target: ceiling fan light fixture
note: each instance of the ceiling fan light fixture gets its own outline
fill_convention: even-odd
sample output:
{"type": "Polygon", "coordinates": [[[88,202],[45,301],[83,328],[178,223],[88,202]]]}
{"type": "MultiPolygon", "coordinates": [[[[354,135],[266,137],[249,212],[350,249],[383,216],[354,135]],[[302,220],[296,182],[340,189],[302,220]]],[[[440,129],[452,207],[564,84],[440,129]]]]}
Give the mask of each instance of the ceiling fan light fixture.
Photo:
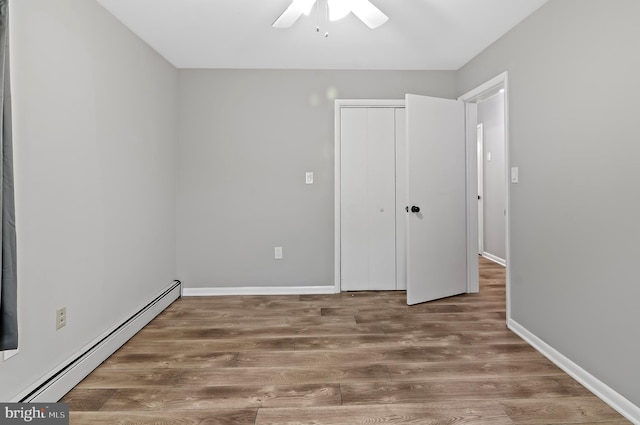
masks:
{"type": "Polygon", "coordinates": [[[312,8],[316,2],[316,0],[293,0],[292,5],[295,8],[306,16],[309,16],[310,12],[311,12],[312,8]]]}
{"type": "MultiPolygon", "coordinates": [[[[329,21],[336,21],[345,17],[352,12],[371,29],[375,29],[388,21],[388,17],[368,0],[326,0],[321,3],[326,7],[329,21]]],[[[311,13],[313,6],[317,4],[322,0],[293,0],[287,8],[276,20],[272,25],[275,28],[290,28],[303,14],[307,16],[311,13]]]]}
{"type": "Polygon", "coordinates": [[[371,29],[374,29],[382,25],[388,21],[388,17],[368,0],[350,0],[351,5],[350,6],[353,13],[371,29]]]}
{"type": "Polygon", "coordinates": [[[313,6],[316,2],[316,0],[293,0],[291,4],[287,8],[276,20],[272,25],[272,27],[277,28],[288,28],[292,26],[298,19],[302,14],[309,15],[313,6]]]}
{"type": "Polygon", "coordinates": [[[351,3],[353,2],[350,0],[328,0],[329,21],[336,21],[341,19],[347,16],[352,10],[351,3]]]}

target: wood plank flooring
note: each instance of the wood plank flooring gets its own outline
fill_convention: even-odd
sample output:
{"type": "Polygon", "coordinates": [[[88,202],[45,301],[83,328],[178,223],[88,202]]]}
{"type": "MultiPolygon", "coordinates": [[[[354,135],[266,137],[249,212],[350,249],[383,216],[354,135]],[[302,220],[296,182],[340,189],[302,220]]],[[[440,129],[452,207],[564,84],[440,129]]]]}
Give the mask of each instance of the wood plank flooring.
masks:
{"type": "Polygon", "coordinates": [[[291,425],[396,424],[452,425],[569,424],[621,425],[630,423],[574,381],[506,328],[504,268],[481,258],[481,292],[408,307],[405,292],[364,292],[327,295],[182,298],[173,304],[61,400],[70,404],[72,424],[291,425]]]}

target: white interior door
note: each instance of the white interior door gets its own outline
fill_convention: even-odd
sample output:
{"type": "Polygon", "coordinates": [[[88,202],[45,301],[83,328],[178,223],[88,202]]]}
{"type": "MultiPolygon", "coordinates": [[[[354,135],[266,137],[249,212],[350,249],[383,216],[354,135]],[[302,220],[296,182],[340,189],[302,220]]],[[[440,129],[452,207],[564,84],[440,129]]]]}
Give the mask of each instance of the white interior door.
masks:
{"type": "Polygon", "coordinates": [[[467,292],[466,181],[466,163],[464,103],[460,101],[413,95],[406,95],[407,187],[408,210],[407,219],[407,303],[411,305],[467,292]]]}

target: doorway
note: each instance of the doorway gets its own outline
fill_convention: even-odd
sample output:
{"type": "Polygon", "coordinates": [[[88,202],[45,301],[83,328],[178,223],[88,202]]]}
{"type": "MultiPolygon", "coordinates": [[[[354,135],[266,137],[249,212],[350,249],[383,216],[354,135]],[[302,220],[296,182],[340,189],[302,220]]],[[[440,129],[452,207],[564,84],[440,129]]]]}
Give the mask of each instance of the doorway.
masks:
{"type": "Polygon", "coordinates": [[[506,209],[505,201],[506,181],[505,150],[504,88],[500,87],[495,93],[479,101],[477,105],[478,111],[477,137],[478,147],[478,216],[479,254],[486,258],[505,267],[505,254],[506,250],[505,237],[506,227],[505,223],[506,209]]]}
{"type": "Polygon", "coordinates": [[[509,260],[510,252],[510,181],[508,99],[508,73],[504,72],[458,98],[466,103],[467,131],[467,140],[474,140],[476,148],[473,153],[473,158],[469,158],[467,173],[469,187],[477,187],[479,197],[477,207],[467,210],[472,217],[469,221],[471,227],[470,232],[478,235],[477,243],[473,243],[473,249],[477,250],[482,256],[505,267],[506,283],[506,316],[508,321],[511,316],[510,289],[511,277],[509,260]],[[497,207],[493,209],[492,215],[494,230],[497,222],[501,229],[493,234],[492,244],[486,245],[487,221],[487,208],[484,204],[487,200],[487,174],[486,165],[496,160],[496,151],[500,157],[499,165],[493,168],[494,176],[499,176],[493,181],[492,196],[499,201],[497,207]],[[495,108],[490,119],[502,136],[501,145],[497,151],[492,147],[490,157],[487,147],[487,126],[485,120],[486,111],[478,110],[483,102],[493,99],[502,101],[501,107],[495,108]],[[502,243],[503,251],[496,251],[497,247],[496,242],[502,243]],[[502,212],[501,218],[496,212],[502,212]],[[496,256],[491,250],[498,252],[496,256]]]}

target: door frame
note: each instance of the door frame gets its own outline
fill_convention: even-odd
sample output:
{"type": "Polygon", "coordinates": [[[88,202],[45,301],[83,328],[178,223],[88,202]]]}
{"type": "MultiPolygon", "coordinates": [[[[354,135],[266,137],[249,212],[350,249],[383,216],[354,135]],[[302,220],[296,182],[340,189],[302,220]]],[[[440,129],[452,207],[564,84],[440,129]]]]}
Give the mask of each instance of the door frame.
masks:
{"type": "MultiPolygon", "coordinates": [[[[464,101],[466,105],[467,115],[467,137],[476,140],[477,112],[477,104],[479,101],[489,97],[491,93],[500,88],[504,89],[504,122],[505,142],[504,146],[505,162],[505,208],[506,206],[505,240],[506,308],[506,318],[508,323],[511,317],[511,269],[510,265],[511,251],[511,242],[510,181],[510,141],[509,108],[509,99],[508,72],[505,71],[459,97],[458,99],[464,101]]],[[[477,187],[478,183],[477,157],[472,161],[468,161],[467,177],[472,180],[467,183],[472,187],[477,187]],[[472,171],[471,168],[477,168],[472,171]]],[[[477,217],[477,212],[478,208],[475,208],[477,217]]],[[[476,216],[476,226],[478,223],[476,216]]],[[[475,232],[479,231],[476,227],[475,232]]]]}
{"type": "Polygon", "coordinates": [[[334,194],[334,293],[341,293],[341,108],[405,108],[405,99],[336,99],[334,106],[334,194]]]}

